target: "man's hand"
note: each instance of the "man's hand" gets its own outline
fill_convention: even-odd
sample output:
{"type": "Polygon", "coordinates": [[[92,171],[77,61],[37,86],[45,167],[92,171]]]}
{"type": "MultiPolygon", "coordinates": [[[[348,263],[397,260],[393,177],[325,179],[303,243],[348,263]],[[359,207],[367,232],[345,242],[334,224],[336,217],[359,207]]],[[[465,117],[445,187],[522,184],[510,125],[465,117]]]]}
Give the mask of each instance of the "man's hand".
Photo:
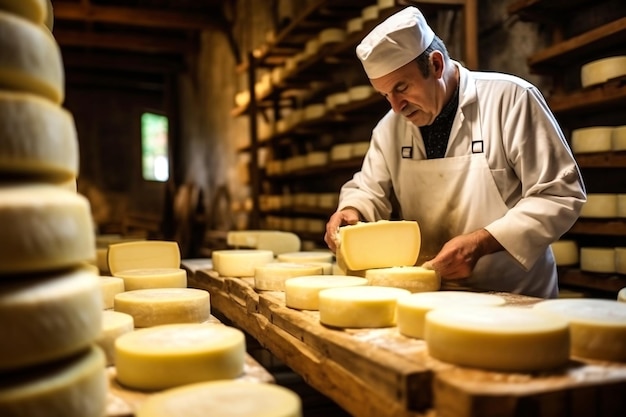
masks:
{"type": "Polygon", "coordinates": [[[330,249],[335,253],[337,248],[336,235],[340,226],[352,224],[356,224],[360,219],[360,214],[355,208],[346,208],[339,211],[335,212],[330,218],[326,226],[326,230],[324,240],[330,249]]]}
{"type": "Polygon", "coordinates": [[[480,229],[476,231],[468,234],[458,236],[453,238],[445,244],[435,258],[422,264],[426,268],[433,269],[437,271],[441,278],[451,280],[469,278],[477,262],[482,256],[502,250],[504,249],[500,244],[490,233],[483,229],[480,229]]]}

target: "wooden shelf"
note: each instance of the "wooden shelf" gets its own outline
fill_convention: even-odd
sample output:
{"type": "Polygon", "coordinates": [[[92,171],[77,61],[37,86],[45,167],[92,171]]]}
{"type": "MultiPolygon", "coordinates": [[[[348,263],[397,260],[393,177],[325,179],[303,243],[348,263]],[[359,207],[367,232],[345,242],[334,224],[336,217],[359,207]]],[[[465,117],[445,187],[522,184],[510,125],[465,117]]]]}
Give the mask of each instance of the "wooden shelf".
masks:
{"type": "Polygon", "coordinates": [[[519,15],[522,20],[529,21],[536,21],[545,22],[562,20],[564,13],[576,7],[592,1],[593,0],[517,0],[510,4],[507,9],[508,13],[519,15]]]}
{"type": "Polygon", "coordinates": [[[626,287],[626,276],[611,274],[599,274],[587,273],[578,269],[560,268],[559,271],[559,283],[563,286],[575,286],[589,289],[617,294],[619,290],[626,287]]]}
{"type": "Polygon", "coordinates": [[[626,102],[626,79],[619,79],[621,80],[610,81],[602,85],[591,88],[578,91],[570,94],[554,95],[548,99],[548,103],[552,110],[557,116],[566,117],[574,117],[581,114],[586,114],[597,113],[607,110],[615,110],[620,107],[623,107],[626,102]]]}
{"type": "Polygon", "coordinates": [[[573,234],[594,235],[617,236],[626,236],[626,219],[598,219],[580,218],[571,228],[568,233],[573,234]]]}
{"type": "Polygon", "coordinates": [[[360,168],[363,161],[362,157],[358,158],[353,158],[348,160],[336,161],[332,161],[324,166],[306,168],[280,175],[267,176],[267,178],[276,181],[300,181],[302,178],[328,175],[328,173],[349,170],[356,170],[360,168]]]}
{"type": "Polygon", "coordinates": [[[576,159],[580,168],[626,168],[626,152],[602,152],[600,153],[580,154],[576,154],[576,159]]]}

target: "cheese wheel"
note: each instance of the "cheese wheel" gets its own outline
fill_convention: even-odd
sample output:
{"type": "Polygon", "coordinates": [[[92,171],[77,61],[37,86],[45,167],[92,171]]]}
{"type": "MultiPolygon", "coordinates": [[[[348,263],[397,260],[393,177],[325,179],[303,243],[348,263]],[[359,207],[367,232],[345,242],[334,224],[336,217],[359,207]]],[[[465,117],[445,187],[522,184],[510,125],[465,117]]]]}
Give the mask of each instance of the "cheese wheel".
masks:
{"type": "Polygon", "coordinates": [[[304,118],[307,120],[317,119],[323,117],[326,112],[326,105],[323,103],[314,103],[316,104],[311,104],[305,107],[304,112],[304,118]]]}
{"type": "Polygon", "coordinates": [[[295,233],[275,230],[250,230],[248,231],[229,231],[227,234],[227,245],[237,248],[251,248],[261,250],[271,250],[276,255],[284,253],[299,251],[301,247],[301,240],[295,233]]]}
{"type": "Polygon", "coordinates": [[[214,381],[197,383],[178,388],[174,388],[153,395],[140,405],[134,417],[205,417],[208,409],[212,417],[302,417],[302,406],[300,398],[296,393],[284,387],[278,385],[238,380],[230,381],[214,381]]]}
{"type": "Polygon", "coordinates": [[[395,0],[378,0],[377,3],[378,8],[381,10],[397,6],[395,0]]]}
{"type": "Polygon", "coordinates": [[[322,274],[323,270],[322,266],[316,265],[282,262],[274,262],[263,266],[255,267],[254,284],[255,288],[259,290],[280,291],[284,291],[285,285],[285,281],[291,278],[308,275],[317,275],[322,274]]]}
{"type": "Polygon", "coordinates": [[[364,100],[370,97],[375,92],[374,88],[370,85],[360,85],[352,87],[348,90],[348,94],[351,101],[357,101],[364,100]]]}
{"type": "Polygon", "coordinates": [[[185,270],[181,268],[140,268],[120,271],[115,274],[116,277],[123,279],[125,291],[129,291],[141,289],[156,288],[187,288],[187,274],[185,270]]]}
{"type": "Polygon", "coordinates": [[[615,249],[614,247],[615,255],[615,271],[619,274],[621,274],[626,275],[626,247],[616,247],[615,249]]]}
{"type": "Polygon", "coordinates": [[[616,273],[615,254],[615,248],[591,247],[584,247],[580,249],[580,269],[583,271],[598,273],[616,273]]]}
{"type": "Polygon", "coordinates": [[[369,141],[364,141],[360,142],[357,142],[352,144],[351,152],[351,156],[354,158],[360,158],[364,156],[365,156],[369,149],[370,143],[369,141]]]}
{"type": "Polygon", "coordinates": [[[323,166],[327,164],[329,159],[329,153],[322,151],[317,151],[313,152],[309,152],[306,156],[306,167],[312,167],[323,166]]]}
{"type": "Polygon", "coordinates": [[[221,324],[209,323],[195,324],[172,324],[137,330],[120,336],[115,342],[115,357],[118,382],[128,387],[143,390],[160,390],[197,382],[224,379],[232,379],[242,375],[245,357],[245,337],[242,331],[221,324]]]}
{"type": "Polygon", "coordinates": [[[405,295],[412,294],[407,290],[398,288],[371,286],[355,286],[324,289],[319,292],[319,310],[321,323],[332,327],[363,328],[370,328],[389,327],[396,324],[396,305],[397,299],[405,295]]]}
{"type": "Polygon", "coordinates": [[[362,11],[361,16],[364,22],[377,19],[379,14],[379,10],[377,5],[374,5],[363,8],[362,11]]]}
{"type": "Polygon", "coordinates": [[[124,281],[122,278],[114,277],[101,276],[99,280],[100,287],[102,295],[104,309],[112,309],[114,306],[114,296],[125,291],[124,281]]]}
{"type": "Polygon", "coordinates": [[[494,295],[468,292],[464,291],[439,291],[431,292],[415,293],[405,297],[400,298],[397,303],[397,326],[400,333],[406,336],[416,338],[423,339],[426,315],[429,311],[440,308],[448,308],[462,306],[501,306],[505,304],[504,298],[494,295]]]}
{"type": "Polygon", "coordinates": [[[88,200],[83,196],[53,185],[27,183],[20,185],[9,185],[0,187],[0,225],[2,225],[2,239],[0,239],[0,276],[6,274],[43,271],[69,267],[95,258],[94,229],[88,200]]]}
{"type": "Polygon", "coordinates": [[[321,268],[321,275],[332,275],[333,273],[333,266],[331,262],[320,262],[313,261],[309,262],[303,263],[303,265],[319,267],[321,268]]]}
{"type": "Polygon", "coordinates": [[[292,278],[285,282],[285,302],[287,307],[304,310],[319,310],[319,292],[324,289],[331,288],[361,286],[367,285],[367,280],[364,278],[341,275],[315,275],[302,277],[292,278]]]}
{"type": "Polygon", "coordinates": [[[622,288],[618,293],[617,300],[621,302],[626,302],[626,287],[624,288],[622,288]]]}
{"type": "Polygon", "coordinates": [[[199,323],[207,321],[210,317],[210,294],[204,290],[188,288],[152,288],[122,292],[114,297],[114,310],[133,316],[135,327],[150,327],[159,325],[181,323],[199,323]]]}
{"type": "Polygon", "coordinates": [[[351,158],[352,154],[352,143],[343,143],[341,144],[337,144],[332,147],[330,151],[330,159],[333,161],[347,160],[351,158]]]}
{"type": "Polygon", "coordinates": [[[604,83],[611,79],[620,77],[626,75],[626,56],[614,56],[593,61],[581,66],[581,84],[583,87],[587,87],[604,83]]]}
{"type": "Polygon", "coordinates": [[[220,250],[212,252],[213,268],[220,276],[239,277],[254,277],[254,273],[256,267],[265,265],[274,261],[274,256],[273,252],[269,250],[249,249],[220,250]]]}
{"type": "Polygon", "coordinates": [[[419,226],[416,221],[392,221],[382,220],[370,223],[360,222],[354,225],[349,225],[339,228],[337,240],[338,247],[337,251],[338,261],[344,262],[347,269],[356,271],[368,269],[401,266],[414,266],[420,253],[421,237],[419,226]]]}
{"type": "Polygon", "coordinates": [[[298,263],[305,263],[318,262],[331,263],[333,260],[333,256],[332,252],[328,251],[301,251],[295,252],[281,254],[277,256],[277,260],[281,262],[298,263]]]}
{"type": "Polygon", "coordinates": [[[569,266],[578,264],[579,260],[579,251],[578,246],[576,241],[572,240],[561,240],[554,242],[550,245],[553,252],[554,259],[557,266],[569,266]]]}
{"type": "Polygon", "coordinates": [[[436,359],[457,365],[496,371],[515,372],[531,372],[549,370],[566,365],[569,359],[569,329],[567,320],[529,308],[464,306],[457,308],[445,308],[435,309],[427,313],[424,334],[429,354],[436,359]]]}
{"type": "Polygon", "coordinates": [[[318,203],[321,208],[328,208],[332,209],[336,208],[338,201],[338,197],[339,197],[337,193],[321,193],[318,197],[318,203]]]}
{"type": "Polygon", "coordinates": [[[115,243],[109,245],[107,257],[108,268],[111,274],[114,275],[119,272],[133,269],[152,268],[180,268],[180,250],[176,241],[146,240],[144,241],[135,241],[115,243]]]}
{"type": "Polygon", "coordinates": [[[105,413],[107,399],[108,381],[105,371],[105,364],[104,355],[98,347],[93,347],[84,352],[60,361],[53,362],[42,366],[25,369],[4,378],[0,382],[0,415],[4,417],[102,417],[105,413]]]}
{"type": "Polygon", "coordinates": [[[626,194],[617,194],[617,216],[620,218],[626,218],[626,194]]]}
{"type": "Polygon", "coordinates": [[[532,309],[552,313],[567,321],[570,327],[570,335],[571,355],[586,358],[622,362],[626,361],[626,304],[620,303],[614,300],[596,299],[564,299],[546,300],[535,304],[532,309]]]}
{"type": "MultiPolygon", "coordinates": [[[[333,109],[338,106],[346,105],[350,101],[349,97],[348,92],[337,92],[339,93],[334,93],[327,96],[325,101],[327,109],[333,109]]],[[[339,145],[335,145],[334,148],[339,145]]],[[[331,158],[332,160],[332,153],[331,158]]]]}
{"type": "Polygon", "coordinates": [[[0,343],[0,370],[13,369],[43,363],[67,356],[84,349],[94,341],[98,335],[101,324],[102,310],[102,299],[97,276],[80,268],[74,270],[0,283],[0,326],[6,342],[0,343]]]}
{"type": "Polygon", "coordinates": [[[587,127],[573,130],[571,136],[572,149],[574,153],[579,154],[586,153],[609,152],[612,148],[612,136],[613,128],[604,126],[596,126],[594,127],[587,127]]]}
{"type": "Polygon", "coordinates": [[[587,200],[583,205],[580,212],[580,217],[585,218],[613,218],[617,217],[617,194],[602,194],[599,193],[595,194],[587,194],[587,200]]]}
{"type": "Polygon", "coordinates": [[[0,10],[15,14],[27,19],[36,24],[43,24],[47,16],[47,9],[46,0],[21,0],[17,1],[13,0],[0,0],[0,10]]]}
{"type": "Polygon", "coordinates": [[[626,125],[622,126],[618,126],[613,128],[611,136],[611,146],[613,151],[626,151],[626,125]]]}
{"type": "Polygon", "coordinates": [[[36,24],[12,14],[0,11],[0,89],[5,89],[29,92],[45,97],[57,104],[63,103],[65,85],[63,64],[59,47],[49,30],[42,25],[36,24]]]}
{"type": "Polygon", "coordinates": [[[103,312],[101,332],[96,340],[96,344],[101,348],[105,355],[106,361],[106,365],[110,366],[115,364],[115,340],[120,336],[134,330],[134,322],[133,317],[128,314],[109,310],[103,312]]]}
{"type": "Polygon", "coordinates": [[[346,37],[346,33],[343,29],[337,28],[328,28],[321,31],[318,36],[319,41],[320,45],[323,45],[331,43],[336,43],[343,42],[346,37]]]}
{"type": "Polygon", "coordinates": [[[397,267],[370,269],[365,271],[365,277],[368,281],[368,284],[374,286],[383,286],[401,288],[408,290],[413,293],[417,292],[434,291],[439,290],[441,282],[439,275],[434,270],[424,268],[420,266],[408,266],[404,267],[397,267]]]}
{"type": "Polygon", "coordinates": [[[363,28],[363,18],[359,16],[351,19],[347,21],[346,26],[346,32],[349,34],[361,31],[363,28]]]}

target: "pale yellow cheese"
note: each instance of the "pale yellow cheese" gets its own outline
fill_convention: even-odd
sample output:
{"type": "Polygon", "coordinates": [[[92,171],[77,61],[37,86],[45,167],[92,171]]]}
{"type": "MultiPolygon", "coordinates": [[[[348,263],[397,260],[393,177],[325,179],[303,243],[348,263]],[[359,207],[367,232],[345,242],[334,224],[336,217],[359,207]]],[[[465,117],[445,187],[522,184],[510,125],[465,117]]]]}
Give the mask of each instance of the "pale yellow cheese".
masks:
{"type": "Polygon", "coordinates": [[[159,325],[181,323],[199,323],[207,321],[210,317],[210,296],[208,292],[200,289],[184,288],[150,288],[123,292],[116,295],[114,299],[114,310],[133,316],[135,327],[150,327],[159,325]]]}
{"type": "Polygon", "coordinates": [[[621,302],[626,302],[626,287],[624,288],[622,288],[618,293],[617,300],[621,302]]]}
{"type": "Polygon", "coordinates": [[[302,417],[302,404],[299,396],[294,392],[280,385],[270,384],[239,380],[228,381],[213,381],[190,384],[183,387],[173,388],[153,395],[140,405],[134,416],[139,417],[207,417],[207,409],[212,417],[302,417]]]}
{"type": "Polygon", "coordinates": [[[583,87],[587,87],[604,83],[611,79],[626,75],[626,56],[614,56],[593,61],[581,66],[581,83],[583,87]]]}
{"type": "Polygon", "coordinates": [[[29,92],[46,97],[58,105],[64,101],[65,78],[63,64],[59,46],[48,29],[16,15],[0,11],[0,89],[5,89],[29,92]]]}
{"type": "Polygon", "coordinates": [[[612,151],[622,151],[626,150],[626,125],[621,125],[623,126],[618,126],[613,128],[611,137],[612,151]]]}
{"type": "Polygon", "coordinates": [[[598,273],[614,273],[616,265],[615,260],[615,248],[595,247],[582,247],[580,250],[580,269],[584,271],[598,273]]]}
{"type": "MultiPolygon", "coordinates": [[[[331,148],[330,153],[330,160],[335,161],[347,160],[351,158],[352,154],[352,143],[339,143],[341,144],[336,144],[331,148]]],[[[345,93],[345,94],[347,98],[347,93],[345,93]]]]}
{"type": "Polygon", "coordinates": [[[108,248],[107,261],[110,273],[114,275],[118,272],[132,269],[151,268],[180,268],[180,250],[176,241],[147,240],[144,241],[135,241],[115,243],[110,244],[108,248]]]}
{"type": "Polygon", "coordinates": [[[322,266],[316,265],[282,262],[274,262],[255,268],[254,281],[255,288],[259,290],[280,291],[284,291],[285,285],[285,281],[291,278],[308,275],[317,275],[322,274],[323,270],[322,266]]]}
{"type": "Polygon", "coordinates": [[[626,247],[616,247],[615,249],[614,247],[615,255],[615,271],[619,274],[626,275],[626,247]]]}
{"type": "MultiPolygon", "coordinates": [[[[45,0],[46,6],[46,14],[44,22],[43,22],[46,27],[52,32],[53,31],[54,23],[54,12],[52,2],[52,0],[45,0]]],[[[7,0],[10,1],[12,0],[7,0]]]]}
{"type": "Polygon", "coordinates": [[[356,142],[352,144],[351,149],[351,157],[354,158],[360,158],[364,157],[369,149],[370,143],[369,141],[362,141],[360,142],[356,142]]]}
{"type": "Polygon", "coordinates": [[[136,330],[118,337],[115,344],[115,356],[118,382],[128,387],[143,390],[160,390],[203,381],[236,378],[243,373],[245,354],[245,337],[242,331],[221,324],[209,323],[199,324],[171,324],[136,330]]]}
{"type": "Polygon", "coordinates": [[[554,242],[550,245],[553,252],[553,255],[557,266],[569,266],[578,264],[579,260],[579,251],[577,242],[573,240],[561,240],[554,242]]]}
{"type": "Polygon", "coordinates": [[[212,252],[213,269],[221,276],[238,277],[253,277],[255,272],[256,267],[262,266],[274,261],[274,255],[271,250],[249,249],[234,249],[230,250],[220,250],[212,252]]]}
{"type": "Polygon", "coordinates": [[[348,94],[351,101],[359,101],[364,100],[368,98],[375,93],[374,89],[371,85],[367,84],[368,85],[359,85],[352,87],[348,90],[348,94]]]}
{"type": "Polygon", "coordinates": [[[626,361],[626,304],[611,300],[586,298],[588,299],[562,299],[541,301],[532,307],[537,310],[552,313],[569,322],[570,329],[571,355],[586,358],[622,362],[626,361]]]}
{"type": "Polygon", "coordinates": [[[580,212],[580,217],[585,218],[613,218],[617,217],[617,194],[591,193],[587,195],[587,200],[583,205],[580,212]]]}
{"type": "Polygon", "coordinates": [[[314,167],[323,166],[327,164],[329,159],[329,153],[322,151],[315,151],[309,152],[306,156],[306,167],[314,167]]]}
{"type": "Polygon", "coordinates": [[[123,279],[125,290],[130,291],[139,289],[158,288],[187,288],[187,274],[185,270],[181,268],[141,268],[118,271],[115,276],[123,279]]]}
{"type": "Polygon", "coordinates": [[[355,32],[361,31],[363,27],[363,21],[362,17],[358,16],[360,17],[353,18],[347,21],[346,26],[346,30],[348,34],[355,32]]]}
{"type": "Polygon", "coordinates": [[[281,262],[298,263],[305,263],[318,262],[331,263],[333,260],[333,256],[332,252],[328,251],[300,251],[296,252],[284,253],[277,256],[277,260],[281,262]]]}
{"type": "Polygon", "coordinates": [[[25,369],[0,379],[0,416],[8,417],[104,417],[107,401],[108,381],[106,376],[104,355],[98,347],[92,347],[85,352],[63,360],[36,367],[25,369]]]}
{"type": "Polygon", "coordinates": [[[622,218],[626,218],[626,194],[617,194],[617,217],[622,218]]]}
{"type": "Polygon", "coordinates": [[[497,295],[476,293],[461,291],[438,291],[436,292],[429,292],[417,293],[398,299],[397,306],[397,326],[400,333],[406,336],[415,338],[424,339],[425,316],[429,311],[440,308],[453,308],[461,306],[501,306],[505,304],[505,299],[497,295]]]}
{"type": "Polygon", "coordinates": [[[124,280],[121,278],[115,277],[101,276],[99,280],[100,287],[102,295],[104,309],[112,309],[114,306],[114,298],[116,295],[125,291],[124,280]]]}
{"type": "Polygon", "coordinates": [[[319,292],[324,289],[340,287],[345,287],[362,286],[367,285],[367,280],[364,278],[342,275],[314,275],[308,276],[293,278],[285,282],[285,302],[287,307],[304,310],[319,310],[319,292]]]}
{"type": "Polygon", "coordinates": [[[0,186],[0,220],[2,240],[0,238],[0,274],[44,271],[73,266],[79,263],[95,259],[94,231],[89,202],[85,197],[62,188],[51,185],[25,183],[21,185],[12,185],[0,186]]]}
{"type": "Polygon", "coordinates": [[[411,293],[407,290],[389,287],[364,286],[323,289],[319,293],[319,304],[320,322],[328,326],[352,328],[374,328],[394,326],[396,322],[396,307],[397,299],[411,293]]]}
{"type": "Polygon", "coordinates": [[[571,140],[572,148],[573,152],[577,154],[588,153],[607,152],[611,151],[612,145],[612,134],[613,128],[605,126],[594,126],[592,127],[588,127],[576,129],[572,131],[571,140]]]}
{"type": "Polygon", "coordinates": [[[361,16],[364,22],[377,19],[379,14],[379,10],[377,5],[373,5],[363,8],[362,11],[361,16]]]}
{"type": "Polygon", "coordinates": [[[416,262],[421,248],[421,234],[417,221],[390,221],[382,220],[370,223],[360,222],[354,225],[349,225],[339,228],[337,240],[338,247],[337,252],[338,260],[345,264],[348,270],[363,270],[367,269],[406,266],[413,266],[416,262]]]}
{"type": "Polygon", "coordinates": [[[120,336],[134,330],[134,322],[133,317],[128,314],[109,310],[103,312],[101,333],[96,340],[96,344],[101,348],[105,355],[106,359],[106,365],[110,366],[115,364],[115,340],[120,336]]]}
{"type": "Polygon", "coordinates": [[[368,281],[368,284],[374,286],[386,286],[406,289],[413,293],[418,292],[435,291],[439,290],[441,283],[440,277],[434,270],[424,268],[420,266],[405,266],[403,267],[396,267],[369,269],[365,271],[365,277],[368,281]]]}
{"type": "Polygon", "coordinates": [[[237,248],[249,248],[261,250],[271,250],[276,255],[284,253],[299,251],[301,247],[301,241],[298,235],[294,233],[275,230],[249,230],[245,231],[229,231],[227,234],[227,245],[237,248]]]}
{"type": "Polygon", "coordinates": [[[36,24],[43,24],[47,16],[47,9],[46,0],[0,0],[0,10],[15,14],[25,18],[36,24]]]}
{"type": "Polygon", "coordinates": [[[346,33],[343,29],[337,28],[328,28],[321,31],[318,36],[319,41],[321,46],[330,43],[335,43],[342,42],[346,37],[346,33]]]}
{"type": "Polygon", "coordinates": [[[97,276],[81,268],[74,270],[34,277],[22,277],[0,284],[0,327],[4,340],[0,345],[0,370],[12,369],[49,362],[72,354],[84,349],[92,343],[98,335],[101,324],[102,310],[102,299],[97,276]]]}
{"type": "Polygon", "coordinates": [[[439,360],[461,366],[508,372],[530,372],[554,369],[566,365],[569,359],[569,328],[566,320],[530,308],[465,306],[457,308],[445,308],[435,309],[427,313],[426,318],[424,336],[430,355],[439,360]]]}

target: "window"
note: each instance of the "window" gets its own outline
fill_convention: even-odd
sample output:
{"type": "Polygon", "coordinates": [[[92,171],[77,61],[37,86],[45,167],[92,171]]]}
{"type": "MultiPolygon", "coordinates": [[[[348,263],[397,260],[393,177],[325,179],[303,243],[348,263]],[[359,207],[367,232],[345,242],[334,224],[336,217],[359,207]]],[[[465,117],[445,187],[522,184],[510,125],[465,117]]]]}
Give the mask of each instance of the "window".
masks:
{"type": "Polygon", "coordinates": [[[142,164],[142,172],[144,180],[166,182],[169,177],[168,135],[168,118],[162,115],[146,112],[141,115],[142,164]]]}

